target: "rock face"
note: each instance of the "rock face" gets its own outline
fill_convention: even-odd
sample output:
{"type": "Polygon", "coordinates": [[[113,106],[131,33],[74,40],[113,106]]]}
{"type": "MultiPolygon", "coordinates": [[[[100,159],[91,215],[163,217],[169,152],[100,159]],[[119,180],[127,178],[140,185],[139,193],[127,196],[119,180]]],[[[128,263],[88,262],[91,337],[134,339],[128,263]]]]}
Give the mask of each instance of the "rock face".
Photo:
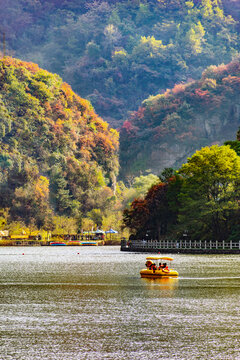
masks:
{"type": "MultiPolygon", "coordinates": [[[[215,144],[223,144],[226,140],[235,138],[237,129],[240,125],[240,112],[239,114],[240,104],[235,104],[226,109],[222,109],[222,114],[217,114],[207,118],[204,116],[198,115],[194,120],[194,126],[200,138],[202,136],[202,143],[197,142],[201,148],[205,144],[209,146],[215,144]],[[227,117],[224,110],[228,110],[229,113],[227,117]]],[[[198,148],[194,146],[195,144],[174,143],[172,144],[164,143],[154,146],[153,144],[150,156],[150,163],[152,166],[153,173],[160,174],[163,169],[167,167],[171,167],[176,168],[186,161],[198,148]]]]}
{"type": "Polygon", "coordinates": [[[166,167],[178,168],[190,156],[199,148],[217,143],[222,145],[225,141],[234,139],[240,123],[240,63],[238,59],[226,65],[222,65],[218,67],[213,66],[208,68],[203,72],[201,80],[183,85],[177,85],[171,90],[162,95],[151,97],[143,102],[142,106],[129,120],[125,122],[121,130],[121,154],[122,176],[138,173],[145,170],[158,174],[166,167]]]}
{"type": "Polygon", "coordinates": [[[163,169],[166,168],[170,167],[175,168],[177,164],[180,164],[185,161],[185,160],[187,156],[191,156],[192,152],[191,149],[186,146],[180,146],[180,144],[174,144],[170,147],[166,142],[158,147],[156,146],[152,152],[150,156],[150,158],[151,164],[155,164],[151,169],[153,173],[158,174],[160,174],[163,169]]]}

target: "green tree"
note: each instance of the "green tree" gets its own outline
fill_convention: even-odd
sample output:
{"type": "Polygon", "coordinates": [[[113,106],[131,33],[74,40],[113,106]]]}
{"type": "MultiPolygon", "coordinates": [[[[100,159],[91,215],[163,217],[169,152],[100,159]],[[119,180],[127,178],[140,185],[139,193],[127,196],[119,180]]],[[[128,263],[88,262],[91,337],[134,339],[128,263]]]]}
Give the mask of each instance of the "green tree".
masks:
{"type": "Polygon", "coordinates": [[[88,56],[89,56],[89,58],[94,60],[95,59],[99,58],[100,54],[100,46],[98,45],[93,41],[92,41],[88,43],[86,47],[86,51],[88,56]]]}
{"type": "Polygon", "coordinates": [[[72,234],[77,232],[78,226],[77,221],[75,218],[64,216],[54,216],[53,218],[53,222],[52,226],[54,227],[53,234],[61,235],[64,234],[72,234]]]}
{"type": "Polygon", "coordinates": [[[201,45],[204,40],[205,31],[200,21],[198,21],[198,23],[193,25],[191,28],[187,33],[187,39],[190,45],[193,52],[193,53],[197,54],[202,52],[202,47],[201,45]]]}
{"type": "Polygon", "coordinates": [[[124,197],[123,202],[125,206],[129,205],[134,199],[139,198],[143,198],[147,193],[150,188],[155,184],[159,183],[159,177],[153,174],[149,174],[147,175],[143,175],[134,178],[130,187],[124,191],[124,197]]]}
{"type": "Polygon", "coordinates": [[[57,211],[61,214],[65,213],[63,212],[71,213],[72,199],[69,193],[69,189],[67,187],[67,182],[64,177],[63,174],[63,170],[58,166],[56,165],[52,168],[50,177],[51,181],[52,199],[53,204],[54,204],[57,211]]]}
{"type": "Polygon", "coordinates": [[[102,225],[103,215],[100,209],[95,209],[91,210],[91,211],[87,213],[88,217],[94,222],[99,229],[102,225]]]}
{"type": "Polygon", "coordinates": [[[204,238],[218,240],[226,240],[231,232],[232,220],[237,218],[236,216],[239,212],[239,208],[240,184],[239,180],[240,176],[240,159],[234,150],[230,149],[230,146],[221,146],[215,145],[211,147],[205,147],[195,153],[180,169],[179,174],[183,175],[184,181],[179,198],[181,203],[179,219],[180,223],[190,231],[192,238],[204,238]]]}
{"type": "Polygon", "coordinates": [[[237,132],[236,139],[237,140],[231,141],[227,141],[223,144],[225,145],[228,145],[236,152],[239,157],[240,155],[240,127],[237,132]]]}
{"type": "Polygon", "coordinates": [[[4,230],[7,226],[9,214],[9,209],[0,209],[0,230],[4,230]]]}
{"type": "Polygon", "coordinates": [[[166,182],[167,181],[171,178],[175,176],[175,172],[173,168],[165,168],[160,175],[159,178],[162,182],[166,182]]]}

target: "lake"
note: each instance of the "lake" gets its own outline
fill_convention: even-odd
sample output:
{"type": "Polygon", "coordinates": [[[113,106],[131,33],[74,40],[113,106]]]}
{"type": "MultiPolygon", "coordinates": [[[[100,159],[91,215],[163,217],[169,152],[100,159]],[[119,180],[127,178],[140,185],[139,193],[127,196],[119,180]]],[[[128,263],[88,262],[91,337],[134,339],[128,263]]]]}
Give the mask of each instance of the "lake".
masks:
{"type": "Polygon", "coordinates": [[[179,279],[140,279],[139,270],[144,267],[146,254],[120,252],[119,247],[98,247],[0,247],[0,358],[4,360],[11,359],[18,360],[47,360],[54,359],[67,360],[78,359],[82,360],[111,359],[117,360],[188,359],[240,359],[240,255],[174,255],[173,267],[180,273],[179,279]]]}

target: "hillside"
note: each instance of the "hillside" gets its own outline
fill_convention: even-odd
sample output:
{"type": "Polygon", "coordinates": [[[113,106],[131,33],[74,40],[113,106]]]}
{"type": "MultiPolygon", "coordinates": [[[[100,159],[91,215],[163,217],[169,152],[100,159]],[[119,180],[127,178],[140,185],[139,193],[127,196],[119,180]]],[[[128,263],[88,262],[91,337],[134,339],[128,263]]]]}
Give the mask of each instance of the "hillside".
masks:
{"type": "Polygon", "coordinates": [[[91,101],[96,111],[115,128],[120,127],[130,111],[136,110],[148,96],[161,93],[179,83],[200,78],[202,72],[207,66],[230,62],[239,51],[239,2],[234,0],[118,0],[111,1],[61,0],[7,0],[0,3],[0,31],[5,31],[6,35],[8,53],[25,60],[35,62],[44,68],[59,75],[72,86],[75,91],[91,101]]]}
{"type": "Polygon", "coordinates": [[[79,217],[94,208],[103,209],[114,194],[118,169],[118,133],[114,130],[109,128],[107,123],[96,115],[90,103],[73,92],[70,86],[62,81],[60,77],[41,69],[37,65],[6,57],[0,61],[0,168],[0,203],[2,209],[10,208],[10,216],[12,220],[24,219],[27,223],[34,222],[40,227],[46,227],[54,214],[79,217]]]}
{"type": "Polygon", "coordinates": [[[240,124],[240,58],[226,65],[210,66],[204,71],[200,80],[178,85],[162,94],[150,97],[144,101],[141,107],[123,125],[120,138],[121,148],[121,160],[122,176],[141,173],[145,170],[150,170],[157,175],[166,167],[178,168],[190,156],[198,149],[204,146],[217,143],[222,144],[228,139],[233,139],[240,124]]]}

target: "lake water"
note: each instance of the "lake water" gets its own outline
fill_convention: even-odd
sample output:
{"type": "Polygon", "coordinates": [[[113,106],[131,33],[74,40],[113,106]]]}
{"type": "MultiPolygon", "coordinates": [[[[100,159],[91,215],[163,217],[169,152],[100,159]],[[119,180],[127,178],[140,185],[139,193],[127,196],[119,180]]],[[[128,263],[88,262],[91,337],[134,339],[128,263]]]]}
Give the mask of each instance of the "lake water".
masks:
{"type": "Polygon", "coordinates": [[[0,247],[0,359],[43,360],[57,359],[61,360],[84,359],[88,360],[105,359],[123,360],[182,359],[240,359],[240,255],[174,255],[174,267],[180,274],[179,279],[140,279],[139,271],[145,264],[145,254],[125,253],[116,247],[0,247]]]}

